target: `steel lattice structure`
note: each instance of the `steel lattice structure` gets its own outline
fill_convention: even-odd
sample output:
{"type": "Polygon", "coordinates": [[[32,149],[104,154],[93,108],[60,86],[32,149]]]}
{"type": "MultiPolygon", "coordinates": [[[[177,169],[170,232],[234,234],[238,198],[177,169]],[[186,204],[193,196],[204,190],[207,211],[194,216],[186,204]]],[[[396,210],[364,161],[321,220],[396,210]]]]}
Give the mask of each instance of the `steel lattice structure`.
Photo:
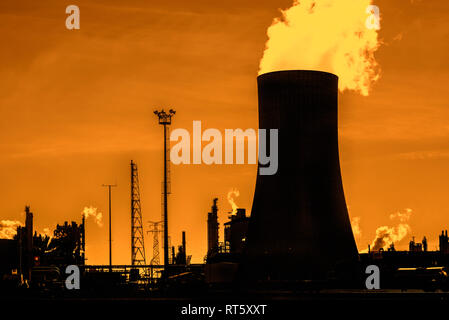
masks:
{"type": "Polygon", "coordinates": [[[138,177],[137,164],[131,161],[131,265],[146,265],[144,242],[144,235],[143,230],[140,197],[139,181],[138,177]]]}
{"type": "Polygon", "coordinates": [[[159,243],[159,235],[162,231],[160,227],[161,226],[162,228],[163,222],[164,221],[152,222],[154,221],[149,221],[150,227],[150,231],[149,229],[148,233],[153,233],[153,257],[151,260],[150,265],[156,265],[156,266],[160,265],[159,243]]]}

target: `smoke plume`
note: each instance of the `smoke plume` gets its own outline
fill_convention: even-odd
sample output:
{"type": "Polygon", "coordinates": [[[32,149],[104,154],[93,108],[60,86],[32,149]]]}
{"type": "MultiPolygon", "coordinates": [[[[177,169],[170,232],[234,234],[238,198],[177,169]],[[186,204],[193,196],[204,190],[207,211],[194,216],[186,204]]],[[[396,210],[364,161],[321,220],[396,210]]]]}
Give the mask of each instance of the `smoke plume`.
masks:
{"type": "Polygon", "coordinates": [[[22,226],[24,225],[19,221],[3,220],[1,220],[0,223],[0,239],[13,239],[13,238],[17,233],[17,227],[22,226]]]}
{"type": "Polygon", "coordinates": [[[234,199],[235,197],[239,197],[239,191],[236,189],[231,189],[228,193],[227,195],[227,199],[230,204],[232,208],[232,214],[236,214],[237,212],[238,207],[234,199]]]}
{"type": "Polygon", "coordinates": [[[53,238],[53,234],[50,229],[51,228],[46,227],[42,229],[44,230],[43,231],[42,234],[50,238],[51,239],[53,238]]]}
{"type": "Polygon", "coordinates": [[[390,215],[390,219],[393,221],[395,220],[399,220],[399,224],[394,227],[386,226],[382,226],[376,229],[376,238],[372,241],[371,247],[373,251],[377,251],[381,249],[381,248],[386,249],[393,243],[398,242],[405,238],[411,231],[411,227],[409,226],[408,222],[412,213],[412,209],[407,208],[404,212],[398,212],[390,215]]]}
{"type": "Polygon", "coordinates": [[[268,39],[264,53],[260,63],[259,74],[275,71],[296,69],[324,71],[333,73],[339,76],[339,88],[342,92],[347,89],[356,91],[367,97],[371,84],[379,78],[378,66],[374,57],[374,52],[379,48],[378,33],[378,28],[368,28],[367,24],[373,15],[369,8],[373,0],[294,0],[292,7],[282,11],[282,18],[276,18],[267,31],[268,39]]]}
{"type": "Polygon", "coordinates": [[[100,227],[104,226],[103,225],[102,220],[102,214],[101,212],[97,212],[97,208],[91,206],[89,207],[85,207],[83,211],[83,215],[87,220],[89,217],[93,217],[95,220],[96,224],[100,227]]]}

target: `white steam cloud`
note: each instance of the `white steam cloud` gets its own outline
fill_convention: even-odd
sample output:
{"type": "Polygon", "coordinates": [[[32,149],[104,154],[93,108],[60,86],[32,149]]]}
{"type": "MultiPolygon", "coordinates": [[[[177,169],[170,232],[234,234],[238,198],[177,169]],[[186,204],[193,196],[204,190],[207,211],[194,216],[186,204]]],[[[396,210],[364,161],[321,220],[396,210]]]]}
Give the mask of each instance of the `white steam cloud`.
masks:
{"type": "Polygon", "coordinates": [[[24,225],[20,221],[2,220],[0,222],[0,239],[13,239],[13,238],[17,233],[17,227],[22,226],[24,225]]]}
{"type": "Polygon", "coordinates": [[[102,214],[101,212],[97,212],[97,208],[91,206],[89,207],[85,207],[82,214],[87,219],[90,217],[94,218],[96,223],[99,227],[101,227],[103,226],[102,219],[102,214]]]}
{"type": "Polygon", "coordinates": [[[408,222],[412,213],[412,209],[408,208],[401,212],[397,212],[390,215],[390,220],[394,221],[397,220],[400,222],[394,227],[386,226],[382,226],[376,229],[376,236],[371,245],[371,250],[376,251],[380,250],[381,248],[385,250],[393,243],[398,242],[402,240],[411,232],[411,228],[408,222]]]}
{"type": "Polygon", "coordinates": [[[267,31],[268,39],[264,53],[260,63],[259,74],[275,71],[296,69],[325,71],[333,73],[339,76],[339,87],[341,91],[348,89],[357,91],[363,95],[368,96],[371,84],[379,78],[379,69],[374,57],[374,53],[380,45],[378,38],[378,30],[380,26],[380,15],[372,9],[372,0],[295,0],[290,8],[282,11],[282,17],[275,19],[267,31]],[[367,27],[374,18],[379,24],[372,28],[367,27]]]}
{"type": "Polygon", "coordinates": [[[238,190],[236,189],[231,189],[228,193],[227,195],[227,199],[232,208],[232,214],[236,214],[237,212],[238,206],[235,201],[235,197],[239,197],[240,194],[238,190]]]}

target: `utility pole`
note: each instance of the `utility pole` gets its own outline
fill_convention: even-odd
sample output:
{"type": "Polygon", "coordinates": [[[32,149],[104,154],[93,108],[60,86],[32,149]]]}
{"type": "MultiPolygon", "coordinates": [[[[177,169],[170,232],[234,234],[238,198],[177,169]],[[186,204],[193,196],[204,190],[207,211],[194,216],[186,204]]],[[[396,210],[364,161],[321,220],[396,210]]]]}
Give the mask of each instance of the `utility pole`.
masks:
{"type": "Polygon", "coordinates": [[[171,120],[176,112],[172,109],[169,110],[167,114],[163,109],[160,111],[154,111],[154,114],[158,116],[159,124],[163,125],[164,131],[164,171],[163,194],[163,210],[164,232],[164,264],[165,276],[167,273],[169,262],[169,257],[168,234],[168,210],[167,206],[168,194],[169,193],[168,188],[169,179],[168,178],[169,159],[168,148],[169,150],[168,141],[168,128],[171,124],[171,120]]]}
{"type": "Polygon", "coordinates": [[[111,187],[115,187],[118,185],[114,184],[115,185],[108,184],[104,184],[101,186],[106,187],[108,187],[109,203],[109,268],[111,273],[112,271],[112,246],[111,229],[112,231],[111,224],[111,187]]]}

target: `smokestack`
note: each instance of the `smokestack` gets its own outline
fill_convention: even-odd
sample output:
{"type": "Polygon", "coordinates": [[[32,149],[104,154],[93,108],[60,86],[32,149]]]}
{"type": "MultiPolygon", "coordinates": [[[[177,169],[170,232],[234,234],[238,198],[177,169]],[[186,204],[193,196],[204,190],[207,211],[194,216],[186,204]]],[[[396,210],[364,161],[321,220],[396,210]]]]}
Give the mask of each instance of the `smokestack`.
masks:
{"type": "Polygon", "coordinates": [[[26,229],[27,245],[27,251],[28,249],[30,253],[31,252],[33,245],[33,214],[34,213],[30,212],[30,207],[28,206],[25,207],[26,217],[25,225],[26,229]]]}
{"type": "Polygon", "coordinates": [[[84,214],[82,216],[82,230],[81,228],[82,236],[82,260],[83,266],[85,263],[85,230],[86,230],[85,226],[86,218],[84,214]]]}
{"type": "Polygon", "coordinates": [[[186,259],[187,256],[186,255],[186,242],[185,231],[182,231],[182,241],[183,253],[186,259]]]}
{"type": "Polygon", "coordinates": [[[263,74],[258,77],[259,115],[259,129],[279,129],[279,164],[277,173],[273,175],[258,175],[256,185],[247,239],[247,253],[242,265],[247,275],[255,280],[302,280],[306,279],[319,280],[326,279],[329,273],[338,267],[356,261],[358,253],[352,231],[344,196],[339,161],[337,103],[338,105],[338,76],[327,72],[295,70],[291,71],[280,71],[263,74]]]}
{"type": "Polygon", "coordinates": [[[30,207],[26,205],[25,209],[26,217],[25,223],[26,235],[26,249],[27,259],[26,257],[27,268],[28,274],[26,279],[31,280],[31,271],[33,264],[33,214],[34,213],[30,212],[30,207]]]}
{"type": "Polygon", "coordinates": [[[211,212],[208,213],[208,218],[207,222],[208,226],[208,256],[211,256],[210,255],[218,252],[218,242],[219,238],[218,231],[219,227],[218,220],[218,209],[217,204],[218,198],[214,198],[213,201],[213,205],[211,209],[211,212]]]}

